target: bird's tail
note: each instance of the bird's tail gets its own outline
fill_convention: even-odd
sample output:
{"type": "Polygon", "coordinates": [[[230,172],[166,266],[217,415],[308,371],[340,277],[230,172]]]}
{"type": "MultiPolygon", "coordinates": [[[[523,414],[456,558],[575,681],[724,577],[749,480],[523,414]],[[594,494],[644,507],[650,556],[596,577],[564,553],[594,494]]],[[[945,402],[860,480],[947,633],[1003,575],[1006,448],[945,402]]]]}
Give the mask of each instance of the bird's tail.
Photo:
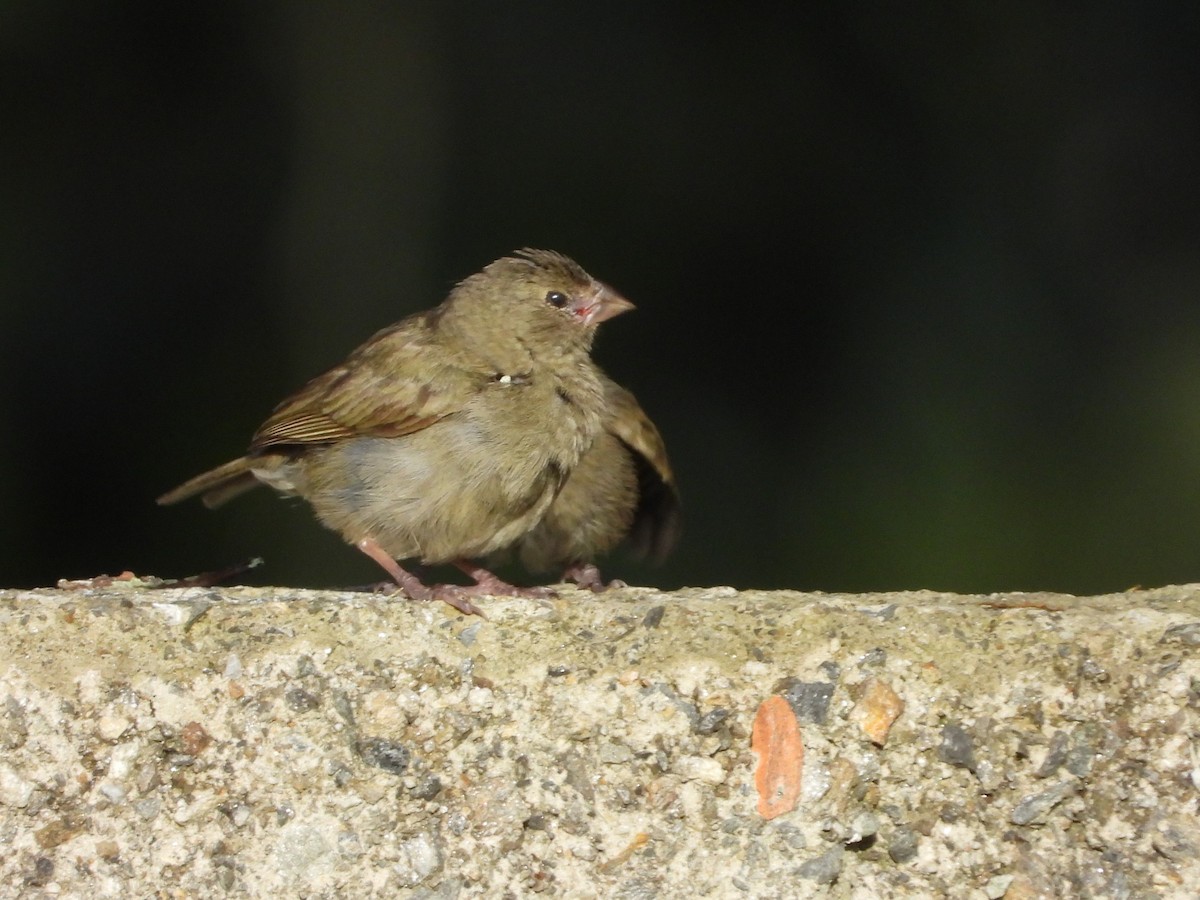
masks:
{"type": "Polygon", "coordinates": [[[208,508],[216,508],[244,492],[260,484],[251,471],[252,460],[248,457],[241,457],[194,477],[158,498],[156,502],[160,505],[170,505],[200,494],[204,503],[208,508]]]}

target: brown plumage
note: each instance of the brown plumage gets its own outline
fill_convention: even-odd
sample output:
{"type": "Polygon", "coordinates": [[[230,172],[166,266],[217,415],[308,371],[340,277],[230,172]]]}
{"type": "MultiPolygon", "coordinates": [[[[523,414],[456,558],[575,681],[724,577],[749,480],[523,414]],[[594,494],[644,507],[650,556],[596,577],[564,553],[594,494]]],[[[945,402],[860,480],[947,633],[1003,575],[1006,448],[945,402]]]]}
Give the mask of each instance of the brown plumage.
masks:
{"type": "Polygon", "coordinates": [[[466,613],[479,613],[471,595],[520,592],[471,562],[516,543],[540,521],[579,462],[603,430],[606,382],[589,355],[597,324],[633,306],[566,257],[549,251],[525,250],[496,261],[460,283],[440,306],[381,330],[339,364],[282,402],[254,435],[247,455],[196,477],[158,499],[164,505],[200,494],[208,506],[217,506],[259,482],[309,501],[320,521],[375,560],[415,599],[440,598],[466,613]],[[396,563],[409,558],[432,564],[452,561],[477,580],[473,588],[427,587],[396,563]]]}
{"type": "Polygon", "coordinates": [[[634,554],[660,561],[675,545],[680,531],[680,506],[676,485],[661,435],[631,393],[603,375],[605,402],[603,428],[590,449],[584,454],[542,519],[514,547],[524,565],[535,573],[562,567],[565,577],[593,590],[600,590],[604,586],[594,562],[626,540],[634,554]]]}

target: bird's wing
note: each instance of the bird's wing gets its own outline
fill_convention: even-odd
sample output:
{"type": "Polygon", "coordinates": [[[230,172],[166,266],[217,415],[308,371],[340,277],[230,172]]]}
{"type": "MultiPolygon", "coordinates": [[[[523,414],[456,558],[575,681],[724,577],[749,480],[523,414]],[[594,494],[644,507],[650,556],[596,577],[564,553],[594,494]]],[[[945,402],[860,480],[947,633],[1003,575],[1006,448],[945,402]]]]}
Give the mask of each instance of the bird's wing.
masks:
{"type": "Polygon", "coordinates": [[[610,418],[606,421],[606,428],[630,449],[636,465],[639,484],[639,501],[628,541],[635,553],[661,561],[677,543],[681,529],[681,504],[664,442],[657,428],[642,409],[633,394],[606,378],[605,389],[610,418]]]}
{"type": "Polygon", "coordinates": [[[255,434],[249,447],[252,453],[284,445],[323,444],[360,436],[397,437],[416,432],[461,409],[469,398],[475,378],[466,368],[454,365],[432,337],[420,315],[379,332],[340,365],[319,376],[279,404],[255,434]]]}

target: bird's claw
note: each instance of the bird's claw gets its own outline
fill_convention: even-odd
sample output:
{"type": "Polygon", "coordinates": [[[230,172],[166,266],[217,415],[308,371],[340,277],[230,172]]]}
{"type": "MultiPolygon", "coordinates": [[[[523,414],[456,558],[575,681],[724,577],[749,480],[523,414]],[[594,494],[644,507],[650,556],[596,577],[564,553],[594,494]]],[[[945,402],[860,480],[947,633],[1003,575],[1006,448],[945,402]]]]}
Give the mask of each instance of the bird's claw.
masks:
{"type": "Polygon", "coordinates": [[[443,584],[432,588],[430,592],[430,599],[440,600],[466,615],[475,615],[485,619],[488,618],[483,610],[472,601],[469,589],[456,585],[443,584]]]}
{"type": "Polygon", "coordinates": [[[565,570],[563,577],[564,581],[574,582],[578,588],[596,593],[601,593],[610,589],[619,589],[628,587],[627,583],[619,579],[615,579],[607,583],[604,582],[597,566],[589,563],[572,565],[565,570]]]}
{"type": "Polygon", "coordinates": [[[470,590],[474,593],[492,596],[503,596],[530,599],[554,599],[557,595],[552,589],[545,587],[521,587],[505,582],[498,578],[493,577],[492,579],[480,579],[470,590]]]}

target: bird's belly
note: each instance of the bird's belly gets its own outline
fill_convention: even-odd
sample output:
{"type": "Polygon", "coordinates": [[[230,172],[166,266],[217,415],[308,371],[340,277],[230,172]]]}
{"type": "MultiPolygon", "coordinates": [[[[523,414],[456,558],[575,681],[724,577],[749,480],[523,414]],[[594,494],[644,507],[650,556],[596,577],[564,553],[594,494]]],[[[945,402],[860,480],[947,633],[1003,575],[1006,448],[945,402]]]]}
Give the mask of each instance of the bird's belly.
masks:
{"type": "Polygon", "coordinates": [[[354,542],[370,536],[395,558],[437,563],[464,557],[482,557],[512,543],[539,521],[558,489],[563,468],[554,449],[544,440],[512,440],[511,433],[503,443],[484,421],[467,419],[445,420],[412,435],[396,438],[356,438],[325,449],[308,465],[306,495],[321,521],[354,542]]]}

